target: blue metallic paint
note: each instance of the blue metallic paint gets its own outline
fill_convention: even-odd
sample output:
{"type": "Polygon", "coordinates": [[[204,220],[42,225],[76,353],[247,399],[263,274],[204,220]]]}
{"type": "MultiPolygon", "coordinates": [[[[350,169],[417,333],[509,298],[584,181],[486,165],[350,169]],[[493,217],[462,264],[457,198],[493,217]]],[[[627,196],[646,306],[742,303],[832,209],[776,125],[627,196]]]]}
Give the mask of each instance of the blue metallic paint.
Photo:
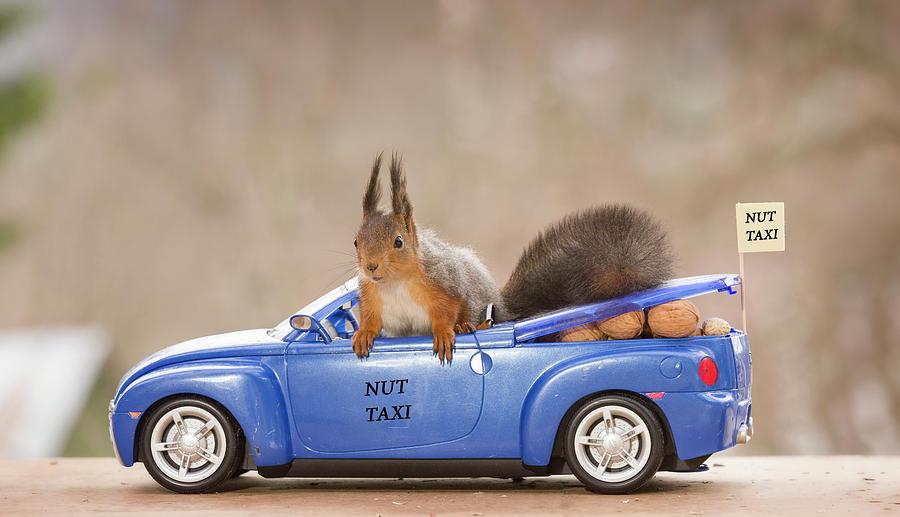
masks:
{"type": "MultiPolygon", "coordinates": [[[[546,465],[549,461],[557,429],[565,414],[574,404],[588,396],[601,392],[616,391],[638,394],[650,392],[664,392],[668,396],[673,393],[728,389],[734,387],[733,361],[729,356],[731,346],[728,338],[705,337],[677,340],[682,343],[672,343],[666,339],[661,347],[658,340],[634,340],[626,347],[614,344],[599,352],[596,343],[591,344],[595,351],[580,350],[583,355],[571,356],[556,363],[534,381],[521,408],[521,447],[523,461],[529,465],[546,465]],[[707,388],[696,374],[700,359],[707,356],[715,358],[719,368],[719,375],[715,385],[707,388]],[[669,357],[678,358],[686,365],[682,374],[674,378],[666,378],[659,370],[660,362],[669,357]]],[[[677,450],[680,445],[678,434],[675,438],[677,450]]],[[[689,406],[680,408],[693,412],[689,406]]],[[[678,455],[684,459],[695,457],[678,455]]]]}
{"type": "MultiPolygon", "coordinates": [[[[345,332],[328,344],[311,332],[295,332],[284,322],[271,331],[254,330],[201,338],[170,347],[139,363],[125,375],[111,404],[111,435],[122,464],[133,465],[138,421],[127,413],[144,412],[161,400],[178,395],[202,395],[222,404],[241,425],[257,466],[283,465],[296,458],[313,459],[485,459],[514,458],[534,467],[548,464],[560,422],[575,403],[593,394],[610,391],[635,393],[665,392],[655,403],[669,422],[678,457],[685,460],[734,446],[738,427],[749,418],[751,357],[745,335],[735,330],[729,336],[572,343],[537,342],[533,339],[600,316],[607,317],[669,301],[717,291],[731,292],[740,279],[730,274],[681,279],[660,287],[613,300],[558,311],[527,320],[500,324],[472,335],[459,335],[454,363],[444,367],[431,357],[430,337],[379,339],[368,361],[355,358],[345,332]],[[366,382],[407,378],[409,391],[384,402],[412,404],[412,419],[369,423],[366,410],[375,398],[365,398],[366,382]],[[720,374],[714,386],[705,386],[696,374],[700,359],[707,356],[716,359],[720,374]],[[470,360],[476,353],[493,366],[482,374],[473,371],[470,360]],[[681,366],[663,376],[661,365],[665,362],[681,366]]],[[[340,306],[356,302],[356,285],[352,280],[301,310],[342,330],[348,314],[340,306]]]]}
{"type": "Polygon", "coordinates": [[[146,373],[167,365],[205,359],[242,357],[249,356],[253,357],[273,355],[283,355],[286,345],[283,341],[271,337],[265,329],[254,329],[220,334],[193,339],[179,343],[163,349],[141,361],[124,375],[117,389],[117,397],[122,393],[124,388],[146,373]]]}
{"type": "Polygon", "coordinates": [[[284,464],[292,459],[292,434],[290,430],[286,404],[278,377],[272,367],[258,357],[224,360],[202,360],[168,366],[146,374],[128,386],[119,397],[113,417],[113,428],[116,432],[116,443],[123,465],[133,465],[136,425],[132,422],[126,422],[122,416],[132,412],[144,413],[158,402],[176,395],[199,395],[220,403],[237,421],[244,433],[257,465],[262,466],[284,464]],[[129,424],[123,429],[115,427],[124,423],[129,424]]]}
{"type": "Polygon", "coordinates": [[[366,360],[360,361],[353,352],[350,339],[335,339],[331,344],[298,342],[291,346],[287,357],[288,385],[292,400],[304,402],[295,405],[293,410],[301,440],[310,451],[334,453],[383,450],[443,443],[463,438],[475,428],[481,413],[483,378],[469,367],[469,361],[477,346],[473,335],[459,335],[457,339],[455,357],[451,364],[443,367],[433,358],[431,336],[414,339],[385,339],[374,348],[366,360]],[[394,417],[395,407],[398,418],[390,420],[378,420],[378,412],[384,407],[387,417],[394,417]]]}

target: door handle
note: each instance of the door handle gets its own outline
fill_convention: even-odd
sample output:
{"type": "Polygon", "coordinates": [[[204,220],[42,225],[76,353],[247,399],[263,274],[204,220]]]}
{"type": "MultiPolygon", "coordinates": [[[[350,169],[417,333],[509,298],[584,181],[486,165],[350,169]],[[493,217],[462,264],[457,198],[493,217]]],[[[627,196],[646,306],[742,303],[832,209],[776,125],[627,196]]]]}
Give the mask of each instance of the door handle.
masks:
{"type": "Polygon", "coordinates": [[[492,360],[490,356],[482,351],[478,351],[470,358],[470,366],[474,373],[481,375],[485,375],[492,367],[492,360]]]}

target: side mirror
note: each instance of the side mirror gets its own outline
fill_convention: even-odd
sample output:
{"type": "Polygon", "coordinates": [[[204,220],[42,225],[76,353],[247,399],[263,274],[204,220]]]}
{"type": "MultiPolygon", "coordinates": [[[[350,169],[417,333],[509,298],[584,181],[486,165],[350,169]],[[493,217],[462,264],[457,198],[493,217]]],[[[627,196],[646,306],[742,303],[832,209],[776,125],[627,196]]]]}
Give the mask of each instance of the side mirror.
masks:
{"type": "Polygon", "coordinates": [[[326,344],[332,343],[332,338],[322,324],[313,317],[306,315],[298,315],[291,316],[289,323],[292,328],[293,329],[298,332],[312,331],[317,333],[326,344]]]}
{"type": "Polygon", "coordinates": [[[293,315],[290,320],[290,325],[294,330],[301,331],[307,331],[313,328],[313,324],[312,320],[309,316],[303,315],[293,315]]]}

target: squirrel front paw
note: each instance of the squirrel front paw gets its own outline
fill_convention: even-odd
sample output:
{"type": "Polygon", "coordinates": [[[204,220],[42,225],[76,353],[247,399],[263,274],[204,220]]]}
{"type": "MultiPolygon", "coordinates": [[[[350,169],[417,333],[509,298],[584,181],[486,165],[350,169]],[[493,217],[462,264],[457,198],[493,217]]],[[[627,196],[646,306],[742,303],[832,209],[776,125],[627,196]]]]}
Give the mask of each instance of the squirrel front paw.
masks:
{"type": "Polygon", "coordinates": [[[374,344],[374,340],[378,334],[374,332],[359,329],[352,337],[353,350],[359,358],[367,357],[374,344]]]}
{"type": "Polygon", "coordinates": [[[433,353],[439,358],[442,365],[446,362],[448,364],[452,362],[453,349],[455,341],[455,335],[452,328],[446,328],[448,329],[434,330],[433,333],[433,353]]]}
{"type": "Polygon", "coordinates": [[[475,332],[476,326],[469,322],[465,322],[461,323],[457,323],[454,327],[454,332],[457,334],[466,334],[470,333],[475,332]]]}

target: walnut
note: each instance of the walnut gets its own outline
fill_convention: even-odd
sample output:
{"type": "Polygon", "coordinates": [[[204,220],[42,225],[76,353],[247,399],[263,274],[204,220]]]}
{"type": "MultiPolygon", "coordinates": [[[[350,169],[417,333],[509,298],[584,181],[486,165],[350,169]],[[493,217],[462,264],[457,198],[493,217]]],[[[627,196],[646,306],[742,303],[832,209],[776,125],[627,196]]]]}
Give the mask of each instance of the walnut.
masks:
{"type": "Polygon", "coordinates": [[[559,340],[565,342],[601,341],[607,339],[607,337],[598,327],[596,321],[583,325],[563,330],[559,334],[559,340]]]}
{"type": "Polygon", "coordinates": [[[709,318],[704,321],[701,327],[702,334],[708,336],[716,336],[727,335],[730,331],[732,327],[727,321],[721,318],[709,318]]]}
{"type": "Polygon", "coordinates": [[[648,311],[647,320],[654,337],[665,337],[678,338],[690,336],[697,328],[699,320],[699,310],[692,302],[685,300],[678,300],[653,307],[648,311]]]}
{"type": "Polygon", "coordinates": [[[645,318],[642,310],[627,313],[601,321],[598,325],[599,330],[605,334],[611,339],[631,339],[639,336],[643,328],[645,318]]]}

